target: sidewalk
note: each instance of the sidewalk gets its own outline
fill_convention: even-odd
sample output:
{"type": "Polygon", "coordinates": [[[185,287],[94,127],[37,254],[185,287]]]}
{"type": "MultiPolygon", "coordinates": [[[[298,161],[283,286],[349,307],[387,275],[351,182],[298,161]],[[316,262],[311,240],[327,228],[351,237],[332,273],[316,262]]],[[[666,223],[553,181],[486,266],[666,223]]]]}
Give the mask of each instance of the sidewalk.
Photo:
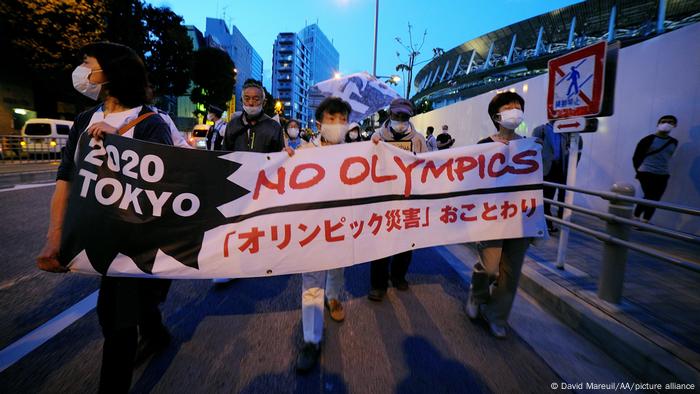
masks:
{"type": "Polygon", "coordinates": [[[11,162],[0,161],[0,188],[10,187],[16,184],[25,183],[47,182],[55,180],[56,174],[60,161],[30,162],[19,162],[15,161],[11,162]]]}
{"type": "MultiPolygon", "coordinates": [[[[602,242],[594,238],[572,231],[570,235],[565,270],[560,270],[555,267],[558,243],[558,235],[529,248],[527,262],[523,270],[524,280],[521,285],[541,303],[549,304],[563,320],[571,319],[572,308],[562,307],[562,295],[556,292],[566,289],[563,294],[576,300],[585,307],[592,309],[592,314],[599,313],[642,339],[639,343],[645,340],[659,348],[655,350],[647,344],[642,346],[647,350],[636,349],[641,353],[633,355],[628,353],[631,349],[620,350],[620,338],[603,340],[601,345],[608,347],[607,352],[618,352],[618,361],[644,360],[653,363],[667,356],[670,363],[678,362],[686,366],[691,375],[700,376],[700,274],[633,251],[629,251],[625,277],[623,299],[620,305],[611,304],[597,298],[598,278],[601,270],[602,242]],[[660,354],[642,354],[647,351],[662,351],[660,354]],[[544,285],[537,281],[549,281],[544,285]]],[[[661,249],[667,253],[683,257],[698,256],[698,247],[688,243],[669,239],[651,233],[631,230],[630,241],[661,249]]],[[[604,232],[605,222],[576,214],[573,221],[604,232]]],[[[577,329],[586,331],[592,328],[576,320],[577,329]]],[[[601,333],[590,332],[591,337],[601,333]]]]}

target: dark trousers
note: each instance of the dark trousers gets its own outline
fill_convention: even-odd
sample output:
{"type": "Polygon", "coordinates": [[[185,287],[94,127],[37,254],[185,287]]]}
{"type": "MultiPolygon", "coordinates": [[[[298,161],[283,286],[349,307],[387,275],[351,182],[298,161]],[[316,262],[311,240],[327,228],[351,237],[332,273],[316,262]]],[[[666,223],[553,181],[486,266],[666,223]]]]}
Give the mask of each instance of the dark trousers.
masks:
{"type": "MultiPolygon", "coordinates": [[[[552,163],[549,173],[542,178],[546,181],[562,184],[566,184],[566,174],[563,169],[563,164],[557,161],[552,163]]],[[[543,189],[543,196],[547,199],[553,199],[554,195],[557,194],[557,201],[564,202],[565,198],[565,189],[550,187],[545,186],[543,189]]],[[[551,204],[546,202],[544,204],[545,215],[552,216],[551,211],[551,204]]],[[[562,218],[563,214],[563,209],[560,207],[554,206],[557,211],[556,217],[562,218]]],[[[553,225],[552,221],[547,219],[547,225],[550,229],[553,225]]]]}
{"type": "MultiPolygon", "coordinates": [[[[644,194],[643,198],[648,200],[659,201],[666,189],[668,182],[670,176],[651,173],[649,172],[637,172],[637,178],[640,182],[644,194]]],[[[641,204],[637,204],[634,214],[635,218],[643,215],[644,220],[650,220],[654,213],[656,208],[641,204]]]]}
{"type": "Polygon", "coordinates": [[[104,338],[102,362],[99,393],[127,393],[130,389],[139,335],[143,338],[151,338],[161,335],[168,335],[167,331],[163,325],[159,306],[165,299],[171,283],[171,280],[135,278],[102,277],[97,306],[97,312],[104,338]]]}
{"type": "Polygon", "coordinates": [[[408,270],[412,257],[412,250],[401,253],[374,261],[370,263],[370,280],[372,289],[377,289],[386,290],[388,286],[388,281],[390,277],[394,284],[405,281],[405,276],[408,270]]]}
{"type": "Polygon", "coordinates": [[[477,249],[479,257],[479,261],[474,267],[472,276],[471,287],[472,296],[477,304],[485,304],[486,308],[483,312],[488,320],[501,325],[505,325],[512,307],[518,285],[524,258],[530,242],[530,238],[510,239],[485,241],[477,243],[477,249]],[[490,286],[494,281],[498,284],[491,293],[490,286]]]}

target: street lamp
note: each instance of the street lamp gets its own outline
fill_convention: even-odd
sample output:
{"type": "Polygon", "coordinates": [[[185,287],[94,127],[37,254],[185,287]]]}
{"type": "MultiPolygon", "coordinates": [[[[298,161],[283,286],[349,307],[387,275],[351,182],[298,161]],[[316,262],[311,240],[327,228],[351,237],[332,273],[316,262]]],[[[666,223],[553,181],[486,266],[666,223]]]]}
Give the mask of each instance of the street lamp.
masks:
{"type": "Polygon", "coordinates": [[[340,72],[335,72],[334,75],[334,79],[340,79],[342,75],[340,72]]]}
{"type": "Polygon", "coordinates": [[[395,75],[387,76],[376,76],[377,79],[382,79],[386,78],[385,82],[391,84],[397,85],[401,80],[401,78],[397,75],[393,74],[395,75]]]}
{"type": "Polygon", "coordinates": [[[376,73],[377,53],[377,49],[378,27],[378,20],[379,4],[379,0],[375,0],[375,13],[374,34],[374,38],[373,61],[373,71],[372,75],[376,77],[376,73]]]}

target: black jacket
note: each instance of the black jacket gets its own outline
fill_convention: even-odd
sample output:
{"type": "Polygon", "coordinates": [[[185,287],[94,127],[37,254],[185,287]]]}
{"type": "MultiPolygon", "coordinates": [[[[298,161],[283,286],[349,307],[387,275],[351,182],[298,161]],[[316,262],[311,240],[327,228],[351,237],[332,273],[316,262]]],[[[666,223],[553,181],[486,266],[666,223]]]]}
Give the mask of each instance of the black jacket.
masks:
{"type": "MultiPolygon", "coordinates": [[[[101,104],[79,114],[76,118],[70,130],[66,144],[62,149],[61,160],[57,173],[57,180],[72,181],[76,167],[74,159],[76,148],[80,135],[85,131],[92,117],[97,110],[101,108],[101,104]]],[[[134,127],[134,139],[169,145],[173,145],[169,125],[159,116],[149,116],[134,127]]],[[[143,106],[142,110],[139,112],[139,116],[149,112],[159,112],[147,106],[143,106]]]]}
{"type": "Polygon", "coordinates": [[[280,152],[284,147],[284,141],[281,125],[268,116],[263,113],[253,126],[245,120],[243,113],[233,117],[226,127],[223,145],[224,151],[248,151],[264,153],[280,152]]]}

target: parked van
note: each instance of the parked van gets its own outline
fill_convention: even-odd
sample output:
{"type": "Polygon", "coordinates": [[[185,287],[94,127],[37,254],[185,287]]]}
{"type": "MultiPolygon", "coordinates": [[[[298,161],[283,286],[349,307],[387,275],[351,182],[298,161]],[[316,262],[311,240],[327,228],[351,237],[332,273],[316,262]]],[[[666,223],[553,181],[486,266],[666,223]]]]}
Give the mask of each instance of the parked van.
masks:
{"type": "Polygon", "coordinates": [[[23,152],[31,153],[58,153],[67,142],[69,131],[73,124],[73,121],[55,119],[39,118],[34,118],[27,121],[22,128],[21,133],[22,139],[20,143],[23,152]]]}

